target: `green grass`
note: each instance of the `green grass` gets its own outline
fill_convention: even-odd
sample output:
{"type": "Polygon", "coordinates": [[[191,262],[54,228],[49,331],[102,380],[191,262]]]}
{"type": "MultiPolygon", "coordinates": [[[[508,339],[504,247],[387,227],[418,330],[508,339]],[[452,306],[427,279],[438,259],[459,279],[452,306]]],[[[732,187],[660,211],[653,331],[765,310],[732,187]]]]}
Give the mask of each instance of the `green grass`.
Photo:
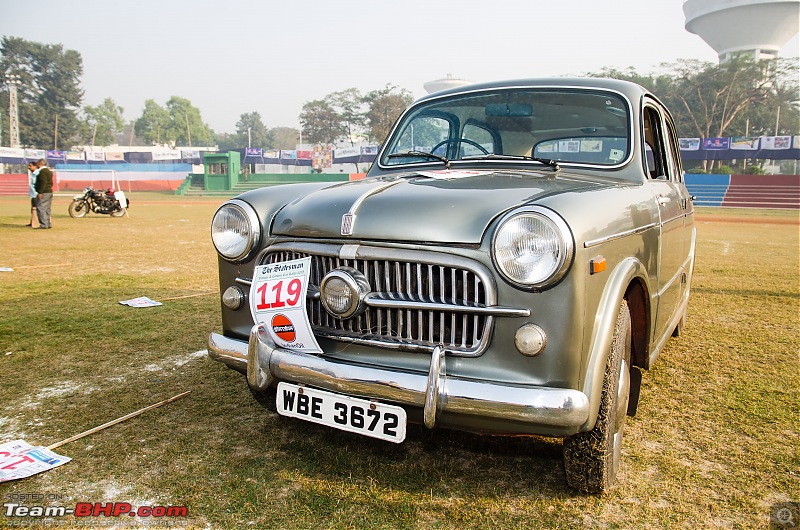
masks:
{"type": "MultiPolygon", "coordinates": [[[[800,499],[799,429],[800,273],[797,212],[700,209],[697,260],[687,333],[671,341],[652,371],[645,373],[638,416],[629,418],[619,485],[601,497],[579,495],[565,487],[559,440],[487,437],[442,430],[430,433],[412,424],[405,444],[388,444],[281,417],[260,407],[251,397],[243,377],[202,355],[208,332],[220,329],[217,288],[216,259],[209,237],[209,221],[221,199],[194,200],[169,195],[133,193],[129,219],[97,216],[71,220],[67,215],[68,198],[56,197],[52,231],[27,230],[27,200],[0,198],[0,267],[13,267],[15,272],[0,272],[0,442],[20,438],[44,446],[190,389],[191,395],[56,450],[74,460],[42,475],[0,485],[4,503],[14,492],[58,495],[66,505],[82,502],[129,502],[135,505],[187,505],[189,526],[276,528],[442,528],[766,528],[773,504],[800,499]],[[165,301],[162,307],[134,310],[117,302],[137,295],[165,301]]],[[[66,517],[56,522],[78,526],[104,524],[103,520],[66,517]]],[[[10,521],[0,513],[0,526],[34,520],[10,521]]],[[[119,524],[145,523],[134,518],[119,524]]]]}

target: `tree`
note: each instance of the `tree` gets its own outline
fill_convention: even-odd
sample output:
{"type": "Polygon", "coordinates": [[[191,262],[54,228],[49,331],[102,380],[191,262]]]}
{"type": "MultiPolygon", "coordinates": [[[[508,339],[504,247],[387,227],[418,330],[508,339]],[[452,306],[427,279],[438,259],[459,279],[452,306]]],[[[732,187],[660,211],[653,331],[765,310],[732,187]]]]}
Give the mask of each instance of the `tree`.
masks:
{"type": "Polygon", "coordinates": [[[777,121],[777,109],[781,107],[781,120],[786,113],[783,131],[789,134],[797,134],[800,119],[798,91],[798,67],[796,59],[782,59],[755,61],[743,55],[720,65],[692,60],[682,60],[675,63],[661,65],[664,70],[661,74],[638,74],[631,68],[625,71],[605,69],[590,76],[624,79],[635,82],[650,90],[671,109],[681,136],[715,137],[775,134],[775,125],[777,121]]]}
{"type": "Polygon", "coordinates": [[[307,142],[316,143],[334,143],[336,139],[346,133],[346,129],[343,125],[341,117],[331,106],[329,102],[325,100],[314,100],[304,104],[303,109],[299,117],[304,137],[307,142]]]}
{"type": "Polygon", "coordinates": [[[292,150],[295,149],[300,139],[300,132],[298,129],[287,127],[277,127],[269,130],[269,133],[272,140],[272,149],[292,150]]]}
{"type": "Polygon", "coordinates": [[[152,99],[147,99],[142,113],[141,117],[137,119],[134,125],[134,132],[137,137],[142,138],[145,142],[158,145],[167,142],[166,130],[169,124],[170,116],[166,109],[159,105],[152,99]]]}
{"type": "Polygon", "coordinates": [[[151,99],[146,100],[142,115],[135,123],[135,134],[146,141],[153,144],[162,144],[174,147],[178,145],[199,146],[213,145],[214,139],[213,131],[203,122],[199,109],[193,106],[189,100],[173,95],[167,102],[164,108],[151,99]]]}
{"type": "Polygon", "coordinates": [[[101,104],[95,107],[86,105],[83,110],[85,115],[85,122],[84,141],[92,145],[107,146],[115,143],[115,138],[116,134],[122,131],[125,126],[123,115],[124,109],[116,104],[111,98],[106,98],[101,104]]]}
{"type": "Polygon", "coordinates": [[[364,128],[365,122],[365,116],[362,110],[364,99],[359,90],[355,88],[350,88],[343,91],[334,92],[326,96],[325,100],[338,116],[342,133],[350,142],[351,146],[355,144],[355,139],[360,136],[364,128]]]}
{"type": "Polygon", "coordinates": [[[385,88],[369,92],[363,99],[368,106],[366,114],[366,122],[368,129],[368,138],[372,141],[382,143],[388,135],[394,123],[400,115],[413,101],[411,93],[405,89],[399,89],[395,86],[387,85],[385,88]]]}
{"type": "Polygon", "coordinates": [[[213,145],[213,131],[203,122],[200,111],[197,107],[194,107],[188,99],[176,96],[172,96],[166,103],[166,108],[170,116],[170,121],[167,127],[167,135],[172,145],[204,146],[213,145]]]}
{"type": "Polygon", "coordinates": [[[255,147],[270,148],[272,143],[269,132],[262,120],[260,113],[254,111],[249,113],[242,114],[239,120],[236,124],[236,133],[241,139],[241,145],[255,147]]]}
{"type": "MultiPolygon", "coordinates": [[[[51,45],[28,41],[20,38],[4,36],[0,42],[0,73],[19,75],[21,84],[18,90],[18,101],[20,140],[22,144],[43,149],[47,148],[70,147],[79,141],[82,124],[78,117],[78,113],[84,93],[80,86],[80,78],[82,74],[82,57],[77,51],[64,49],[62,45],[51,45]]],[[[0,107],[8,108],[7,81],[3,75],[3,88],[0,92],[0,107]]],[[[4,123],[3,137],[7,138],[8,125],[4,123]]]]}

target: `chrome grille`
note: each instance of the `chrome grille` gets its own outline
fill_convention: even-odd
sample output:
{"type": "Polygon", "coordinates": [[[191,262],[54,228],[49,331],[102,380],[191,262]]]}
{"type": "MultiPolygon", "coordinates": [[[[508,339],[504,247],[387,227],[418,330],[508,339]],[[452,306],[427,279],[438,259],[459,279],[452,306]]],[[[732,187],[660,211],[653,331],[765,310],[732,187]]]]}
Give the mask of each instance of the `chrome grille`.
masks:
{"type": "Polygon", "coordinates": [[[260,260],[260,264],[270,264],[308,257],[312,258],[310,272],[311,289],[318,287],[326,274],[339,267],[352,267],[364,274],[370,285],[371,292],[390,302],[427,302],[447,306],[445,310],[368,307],[365,313],[349,319],[341,320],[334,317],[325,310],[318,298],[307,299],[307,312],[315,334],[342,341],[365,343],[389,348],[416,351],[430,351],[440,343],[450,352],[471,355],[481,354],[486,345],[493,320],[492,316],[467,311],[471,307],[484,307],[489,304],[486,285],[477,272],[467,267],[388,259],[345,259],[335,255],[322,255],[287,249],[268,251],[260,260]]]}

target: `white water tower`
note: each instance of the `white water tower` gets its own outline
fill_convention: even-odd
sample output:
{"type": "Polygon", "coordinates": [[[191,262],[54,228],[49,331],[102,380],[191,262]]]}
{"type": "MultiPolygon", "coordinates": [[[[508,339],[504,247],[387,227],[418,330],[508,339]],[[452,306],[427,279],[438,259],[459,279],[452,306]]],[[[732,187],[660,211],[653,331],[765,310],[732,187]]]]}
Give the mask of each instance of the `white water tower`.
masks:
{"type": "Polygon", "coordinates": [[[444,78],[435,80],[424,83],[423,87],[429,94],[435,92],[467,85],[472,83],[472,81],[462,79],[454,78],[450,73],[444,78]]]}
{"type": "Polygon", "coordinates": [[[800,31],[800,0],[688,0],[682,5],[686,19],[685,26],[686,30],[699,36],[717,52],[721,63],[725,62],[735,55],[743,53],[748,54],[755,59],[775,58],[783,46],[800,31]]]}

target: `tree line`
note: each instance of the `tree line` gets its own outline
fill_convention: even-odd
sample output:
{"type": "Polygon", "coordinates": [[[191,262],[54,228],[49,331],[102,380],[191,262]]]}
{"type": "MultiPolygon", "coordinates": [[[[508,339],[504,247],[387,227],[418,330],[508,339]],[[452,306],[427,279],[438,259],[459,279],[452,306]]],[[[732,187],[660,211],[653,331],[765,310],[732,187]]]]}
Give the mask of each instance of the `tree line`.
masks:
{"type": "MultiPolygon", "coordinates": [[[[257,111],[241,114],[233,133],[215,133],[202,119],[201,111],[185,98],[174,96],[162,105],[152,99],[147,99],[140,116],[132,123],[125,123],[122,108],[109,97],[97,106],[82,105],[84,93],[80,80],[83,72],[82,55],[59,44],[43,44],[5,35],[0,41],[0,103],[2,143],[8,146],[9,122],[7,114],[9,99],[7,73],[19,76],[18,98],[20,139],[23,146],[67,149],[75,145],[107,146],[116,143],[133,143],[134,138],[144,144],[216,146],[223,150],[251,146],[272,149],[293,149],[297,143],[332,143],[339,141],[380,143],[385,139],[397,117],[413,101],[410,92],[392,85],[364,93],[355,88],[344,89],[305,103],[299,116],[301,130],[289,127],[268,128],[257,111]]],[[[679,135],[683,137],[706,137],[796,135],[800,129],[800,102],[797,58],[755,61],[742,56],[722,64],[685,60],[662,65],[656,73],[641,73],[632,68],[622,70],[606,68],[585,75],[623,79],[635,82],[650,90],[666,104],[674,114],[679,135]]]]}

